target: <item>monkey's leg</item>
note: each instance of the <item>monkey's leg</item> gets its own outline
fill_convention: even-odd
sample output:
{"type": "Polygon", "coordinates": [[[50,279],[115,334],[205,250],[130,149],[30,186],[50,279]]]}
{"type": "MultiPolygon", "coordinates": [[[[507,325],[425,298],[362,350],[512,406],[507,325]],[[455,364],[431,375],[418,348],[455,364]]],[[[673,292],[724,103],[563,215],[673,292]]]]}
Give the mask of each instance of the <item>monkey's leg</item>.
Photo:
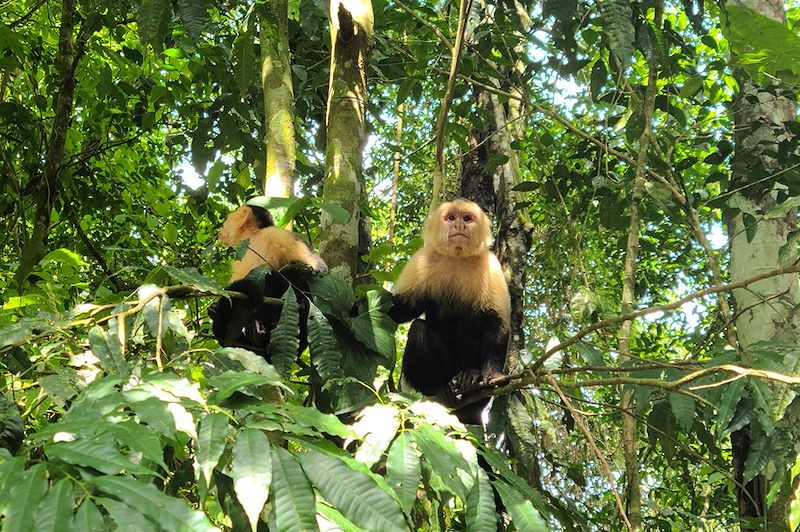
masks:
{"type": "Polygon", "coordinates": [[[424,319],[415,319],[410,329],[403,358],[402,374],[407,383],[425,395],[433,396],[447,388],[449,381],[453,374],[453,370],[446,347],[439,335],[424,319]]]}

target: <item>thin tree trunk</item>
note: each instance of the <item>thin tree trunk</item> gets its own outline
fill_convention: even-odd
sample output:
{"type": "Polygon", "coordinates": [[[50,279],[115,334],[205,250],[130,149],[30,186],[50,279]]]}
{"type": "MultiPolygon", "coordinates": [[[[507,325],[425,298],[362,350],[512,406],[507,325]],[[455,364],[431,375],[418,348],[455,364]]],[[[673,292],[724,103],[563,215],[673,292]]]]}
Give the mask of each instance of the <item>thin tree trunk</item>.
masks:
{"type": "Polygon", "coordinates": [[[265,196],[276,197],[288,197],[292,195],[296,160],[295,148],[294,113],[294,102],[288,38],[288,0],[267,0],[260,11],[261,79],[263,94],[265,142],[265,176],[263,190],[265,196]]]}
{"type": "Polygon", "coordinates": [[[451,52],[451,62],[447,88],[441,102],[435,130],[436,140],[436,146],[432,190],[429,212],[433,212],[441,202],[445,184],[444,161],[445,127],[451,103],[453,98],[462,48],[471,8],[472,0],[461,0],[459,7],[459,18],[456,39],[451,52]]]}
{"type": "MultiPolygon", "coordinates": [[[[644,127],[639,139],[637,166],[631,199],[629,228],[624,267],[621,313],[626,314],[634,311],[636,268],[639,245],[640,219],[639,207],[645,195],[645,188],[648,153],[651,140],[651,126],[657,90],[658,67],[655,55],[648,58],[649,71],[644,102],[638,102],[642,107],[641,111],[644,117],[644,127]]],[[[639,473],[638,440],[638,422],[634,415],[635,405],[632,388],[623,387],[621,391],[620,406],[622,413],[622,435],[626,477],[626,508],[627,516],[633,530],[640,530],[642,525],[641,502],[641,481],[639,473]]],[[[632,323],[630,319],[622,324],[619,335],[619,347],[620,359],[623,364],[632,364],[630,342],[632,323]]],[[[660,27],[663,10],[663,3],[659,1],[656,5],[654,23],[656,27],[660,27]]]]}
{"type": "Polygon", "coordinates": [[[366,102],[366,66],[373,42],[373,14],[370,0],[342,0],[330,3],[332,49],[327,112],[326,167],[322,194],[323,202],[333,209],[323,210],[321,217],[320,250],[332,273],[352,283],[356,281],[359,270],[359,256],[368,245],[368,227],[360,215],[359,206],[363,198],[362,152],[365,142],[366,102]],[[337,215],[337,211],[350,214],[346,221],[337,215]]]}
{"type": "MultiPolygon", "coordinates": [[[[389,217],[389,227],[388,242],[391,247],[394,241],[397,204],[397,198],[400,170],[400,164],[401,154],[399,150],[394,153],[393,173],[390,204],[389,217]]],[[[396,129],[396,145],[399,147],[402,141],[404,104],[400,104],[397,109],[398,119],[396,129]]],[[[388,272],[391,268],[391,261],[387,260],[384,269],[388,272]]]]}
{"type": "Polygon", "coordinates": [[[59,178],[64,159],[66,139],[71,123],[74,105],[75,69],[83,51],[82,39],[76,48],[74,41],[74,26],[76,11],[76,0],[62,0],[61,21],[59,32],[59,44],[55,67],[59,80],[59,88],[54,100],[54,118],[45,156],[43,171],[38,175],[38,182],[31,189],[37,205],[32,232],[23,247],[19,265],[15,273],[15,278],[19,291],[22,292],[25,280],[35,266],[46,254],[51,222],[51,215],[59,189],[59,178]]]}

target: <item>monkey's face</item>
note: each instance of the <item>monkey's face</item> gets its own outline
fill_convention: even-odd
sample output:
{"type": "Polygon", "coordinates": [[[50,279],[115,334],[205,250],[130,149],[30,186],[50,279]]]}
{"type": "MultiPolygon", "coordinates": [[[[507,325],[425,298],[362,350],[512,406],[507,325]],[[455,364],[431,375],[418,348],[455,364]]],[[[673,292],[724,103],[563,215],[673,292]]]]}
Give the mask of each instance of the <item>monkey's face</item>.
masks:
{"type": "Polygon", "coordinates": [[[441,205],[429,218],[426,223],[424,239],[426,245],[434,245],[439,253],[452,256],[468,256],[483,252],[487,249],[491,238],[488,218],[475,203],[464,200],[456,200],[441,205]]]}
{"type": "Polygon", "coordinates": [[[218,236],[219,241],[223,244],[230,247],[235,246],[246,237],[245,233],[250,211],[247,206],[243,206],[227,216],[218,236]]]}

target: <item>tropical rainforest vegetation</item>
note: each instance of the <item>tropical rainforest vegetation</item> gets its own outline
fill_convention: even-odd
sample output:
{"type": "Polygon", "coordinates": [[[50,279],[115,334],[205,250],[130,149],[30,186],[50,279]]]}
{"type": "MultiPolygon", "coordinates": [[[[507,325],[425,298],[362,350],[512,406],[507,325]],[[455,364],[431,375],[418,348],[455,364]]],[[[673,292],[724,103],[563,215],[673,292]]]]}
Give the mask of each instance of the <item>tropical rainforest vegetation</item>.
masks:
{"type": "Polygon", "coordinates": [[[800,80],[800,5],[776,0],[506,0],[502,1],[346,0],[174,0],[5,0],[0,11],[0,519],[3,530],[495,530],[795,530],[800,523],[800,347],[797,208],[800,204],[797,97],[800,80]],[[465,427],[439,403],[400,390],[399,367],[405,332],[387,316],[393,281],[420,241],[420,225],[431,207],[456,195],[477,201],[494,220],[495,251],[504,267],[512,297],[512,336],[506,377],[467,397],[494,395],[487,427],[465,427]],[[297,356],[298,300],[287,290],[269,350],[271,363],[244,348],[220,347],[211,333],[208,307],[225,293],[234,251],[215,239],[227,214],[246,201],[269,207],[279,224],[301,234],[326,260],[331,272],[312,281],[308,349],[297,356]]]}

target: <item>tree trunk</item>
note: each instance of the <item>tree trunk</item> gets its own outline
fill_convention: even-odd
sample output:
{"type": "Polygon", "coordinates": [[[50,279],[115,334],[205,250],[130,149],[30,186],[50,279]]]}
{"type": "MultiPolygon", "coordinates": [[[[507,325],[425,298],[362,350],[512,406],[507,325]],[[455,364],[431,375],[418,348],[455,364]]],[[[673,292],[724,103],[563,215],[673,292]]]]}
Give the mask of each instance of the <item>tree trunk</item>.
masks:
{"type": "Polygon", "coordinates": [[[263,91],[265,144],[265,177],[263,189],[265,197],[288,197],[292,195],[293,189],[296,156],[295,152],[294,101],[288,40],[288,0],[268,0],[262,7],[260,14],[261,70],[261,80],[263,91]]]}
{"type": "Polygon", "coordinates": [[[62,4],[58,54],[55,61],[55,69],[59,79],[59,88],[54,100],[54,114],[52,127],[45,156],[43,171],[37,175],[37,182],[31,188],[33,197],[37,204],[32,232],[23,247],[19,265],[15,273],[18,290],[22,293],[25,280],[36,265],[46,254],[51,222],[51,213],[60,189],[59,176],[63,164],[67,135],[71,122],[74,103],[75,69],[83,51],[83,41],[75,47],[73,38],[76,7],[76,0],[63,0],[62,4]]]}
{"type": "MultiPolygon", "coordinates": [[[[477,106],[490,112],[494,118],[493,123],[486,131],[476,133],[469,141],[472,148],[463,160],[461,182],[461,194],[482,206],[497,223],[497,237],[495,241],[495,250],[504,270],[508,282],[512,305],[510,322],[511,330],[511,341],[508,359],[508,366],[512,372],[519,369],[519,353],[525,344],[523,329],[524,296],[527,277],[527,255],[531,245],[531,228],[514,209],[515,199],[511,189],[522,180],[517,153],[511,146],[516,129],[510,129],[506,109],[498,97],[474,86],[477,106]],[[508,161],[489,172],[484,171],[484,165],[488,160],[489,153],[500,153],[508,156],[508,161]]],[[[514,112],[514,107],[507,112],[514,112]]]]}
{"type": "Polygon", "coordinates": [[[332,50],[327,111],[327,131],[326,166],[322,197],[325,204],[343,209],[350,216],[346,221],[324,209],[321,217],[320,250],[332,273],[352,283],[356,280],[359,269],[359,251],[368,246],[366,221],[361,219],[359,207],[364,195],[362,168],[362,155],[365,139],[366,66],[373,41],[373,14],[370,0],[341,0],[330,3],[332,50]]]}
{"type": "MultiPolygon", "coordinates": [[[[758,182],[782,169],[781,161],[775,158],[780,143],[792,140],[792,136],[783,123],[795,120],[795,97],[782,94],[778,86],[762,87],[739,72],[738,76],[740,91],[734,104],[735,144],[730,204],[734,209],[726,218],[730,243],[730,275],[733,282],[797,260],[796,246],[792,245],[781,253],[789,235],[797,227],[795,210],[776,218],[763,217],[775,207],[780,186],[772,179],[765,180],[762,186],[758,182]]],[[[771,448],[771,442],[779,437],[797,441],[798,431],[796,424],[797,406],[789,406],[794,395],[782,385],[771,384],[769,396],[764,401],[771,411],[759,413],[759,421],[777,423],[769,436],[762,425],[753,423],[731,434],[734,473],[737,480],[737,497],[740,516],[744,518],[761,518],[765,528],[786,530],[788,525],[788,502],[791,490],[787,474],[795,459],[776,451],[771,454],[772,465],[742,487],[749,449],[771,448]],[[767,508],[766,492],[778,482],[781,490],[767,508]]],[[[736,327],[740,351],[744,364],[751,364],[758,354],[752,348],[758,342],[790,342],[796,344],[800,330],[795,310],[800,300],[796,273],[763,280],[733,292],[737,312],[736,327]]],[[[779,22],[785,22],[784,3],[780,0],[752,0],[743,2],[748,7],[779,22]]]]}

